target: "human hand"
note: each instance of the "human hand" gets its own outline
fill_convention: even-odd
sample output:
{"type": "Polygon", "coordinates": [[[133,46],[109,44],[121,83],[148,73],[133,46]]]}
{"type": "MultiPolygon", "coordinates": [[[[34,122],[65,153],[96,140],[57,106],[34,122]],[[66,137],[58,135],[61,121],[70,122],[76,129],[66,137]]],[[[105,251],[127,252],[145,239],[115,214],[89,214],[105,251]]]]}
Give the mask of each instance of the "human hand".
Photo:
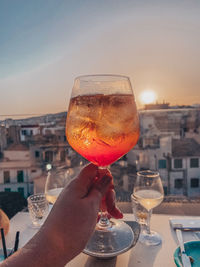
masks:
{"type": "Polygon", "coordinates": [[[44,267],[51,267],[55,266],[59,267],[63,266],[83,250],[95,227],[98,213],[101,203],[102,198],[104,197],[104,206],[112,216],[118,217],[121,213],[115,206],[114,192],[112,182],[112,177],[110,173],[107,169],[99,170],[97,166],[89,163],[80,173],[76,179],[75,179],[64,189],[54,205],[47,219],[36,235],[21,249],[6,260],[2,266],[11,266],[15,267],[28,266],[33,267],[37,266],[44,267]]]}
{"type": "Polygon", "coordinates": [[[52,210],[43,227],[43,232],[51,232],[52,240],[60,240],[56,246],[59,246],[59,251],[65,253],[68,257],[67,261],[74,257],[82,251],[93,232],[96,224],[97,218],[101,203],[102,198],[104,197],[106,206],[109,213],[113,216],[118,218],[122,216],[121,212],[117,209],[115,205],[114,192],[112,184],[112,177],[110,173],[107,169],[103,169],[99,170],[97,166],[89,164],[81,171],[77,178],[76,178],[64,189],[54,205],[52,210]]]}

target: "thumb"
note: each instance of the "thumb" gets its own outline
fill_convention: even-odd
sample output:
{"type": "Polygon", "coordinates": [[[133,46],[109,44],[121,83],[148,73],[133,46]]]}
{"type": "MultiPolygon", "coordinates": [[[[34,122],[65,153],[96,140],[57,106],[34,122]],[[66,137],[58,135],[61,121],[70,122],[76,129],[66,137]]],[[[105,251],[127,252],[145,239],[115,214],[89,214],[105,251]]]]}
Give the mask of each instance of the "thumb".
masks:
{"type": "Polygon", "coordinates": [[[86,196],[88,193],[95,180],[97,179],[98,171],[98,167],[95,165],[91,163],[92,164],[89,164],[81,170],[80,174],[78,176],[75,180],[77,191],[79,195],[81,198],[86,196]]]}

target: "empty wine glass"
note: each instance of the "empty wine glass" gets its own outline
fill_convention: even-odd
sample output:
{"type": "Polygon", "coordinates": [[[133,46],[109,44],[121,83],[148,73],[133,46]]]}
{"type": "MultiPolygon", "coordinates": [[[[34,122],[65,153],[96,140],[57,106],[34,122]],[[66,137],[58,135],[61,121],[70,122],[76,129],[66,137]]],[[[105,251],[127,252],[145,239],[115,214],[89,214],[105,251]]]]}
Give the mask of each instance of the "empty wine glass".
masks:
{"type": "MultiPolygon", "coordinates": [[[[137,177],[133,193],[134,196],[141,205],[150,213],[154,207],[158,206],[163,200],[164,194],[163,188],[159,173],[157,171],[145,170],[146,171],[141,171],[137,172],[137,177]]],[[[150,230],[150,220],[147,220],[147,226],[146,231],[143,231],[140,237],[140,242],[144,243],[147,245],[157,245],[161,243],[162,241],[160,235],[156,232],[150,230]]]]}

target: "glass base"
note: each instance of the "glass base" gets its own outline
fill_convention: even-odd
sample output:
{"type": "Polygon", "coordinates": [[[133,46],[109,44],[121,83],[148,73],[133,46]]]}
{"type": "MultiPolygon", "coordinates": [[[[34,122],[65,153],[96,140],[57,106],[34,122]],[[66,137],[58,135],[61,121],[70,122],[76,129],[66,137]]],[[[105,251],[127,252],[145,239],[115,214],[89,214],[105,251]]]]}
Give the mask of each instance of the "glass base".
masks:
{"type": "Polygon", "coordinates": [[[140,233],[139,242],[148,246],[153,246],[160,245],[162,243],[162,239],[160,235],[156,232],[152,231],[151,232],[149,235],[146,231],[144,231],[140,233]]]}
{"type": "Polygon", "coordinates": [[[125,222],[114,219],[109,220],[111,223],[109,227],[98,229],[98,227],[96,227],[96,229],[86,246],[83,252],[91,256],[97,257],[100,258],[107,258],[114,257],[130,249],[133,244],[134,240],[134,234],[130,226],[128,226],[125,222]]]}

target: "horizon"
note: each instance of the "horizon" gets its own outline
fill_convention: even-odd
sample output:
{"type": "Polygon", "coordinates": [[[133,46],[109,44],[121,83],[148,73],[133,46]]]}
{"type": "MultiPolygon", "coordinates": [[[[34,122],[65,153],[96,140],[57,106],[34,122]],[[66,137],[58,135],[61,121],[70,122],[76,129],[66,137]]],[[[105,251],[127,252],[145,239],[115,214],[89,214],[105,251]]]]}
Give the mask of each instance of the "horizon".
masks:
{"type": "MultiPolygon", "coordinates": [[[[18,114],[12,115],[14,114],[1,115],[0,113],[0,122],[3,122],[7,120],[15,120],[13,121],[31,119],[42,117],[45,116],[51,116],[58,115],[62,113],[67,113],[68,111],[69,110],[64,111],[64,110],[62,111],[54,112],[50,112],[38,114],[18,114]]],[[[140,112],[153,112],[160,111],[158,112],[171,111],[176,111],[185,110],[192,109],[190,110],[196,109],[200,109],[200,102],[198,105],[198,103],[191,105],[170,105],[170,102],[168,108],[148,109],[145,108],[146,105],[148,106],[149,104],[145,104],[141,107],[137,109],[139,113],[140,112]]],[[[151,103],[150,105],[161,105],[164,103],[153,102],[155,103],[151,103]]]]}

